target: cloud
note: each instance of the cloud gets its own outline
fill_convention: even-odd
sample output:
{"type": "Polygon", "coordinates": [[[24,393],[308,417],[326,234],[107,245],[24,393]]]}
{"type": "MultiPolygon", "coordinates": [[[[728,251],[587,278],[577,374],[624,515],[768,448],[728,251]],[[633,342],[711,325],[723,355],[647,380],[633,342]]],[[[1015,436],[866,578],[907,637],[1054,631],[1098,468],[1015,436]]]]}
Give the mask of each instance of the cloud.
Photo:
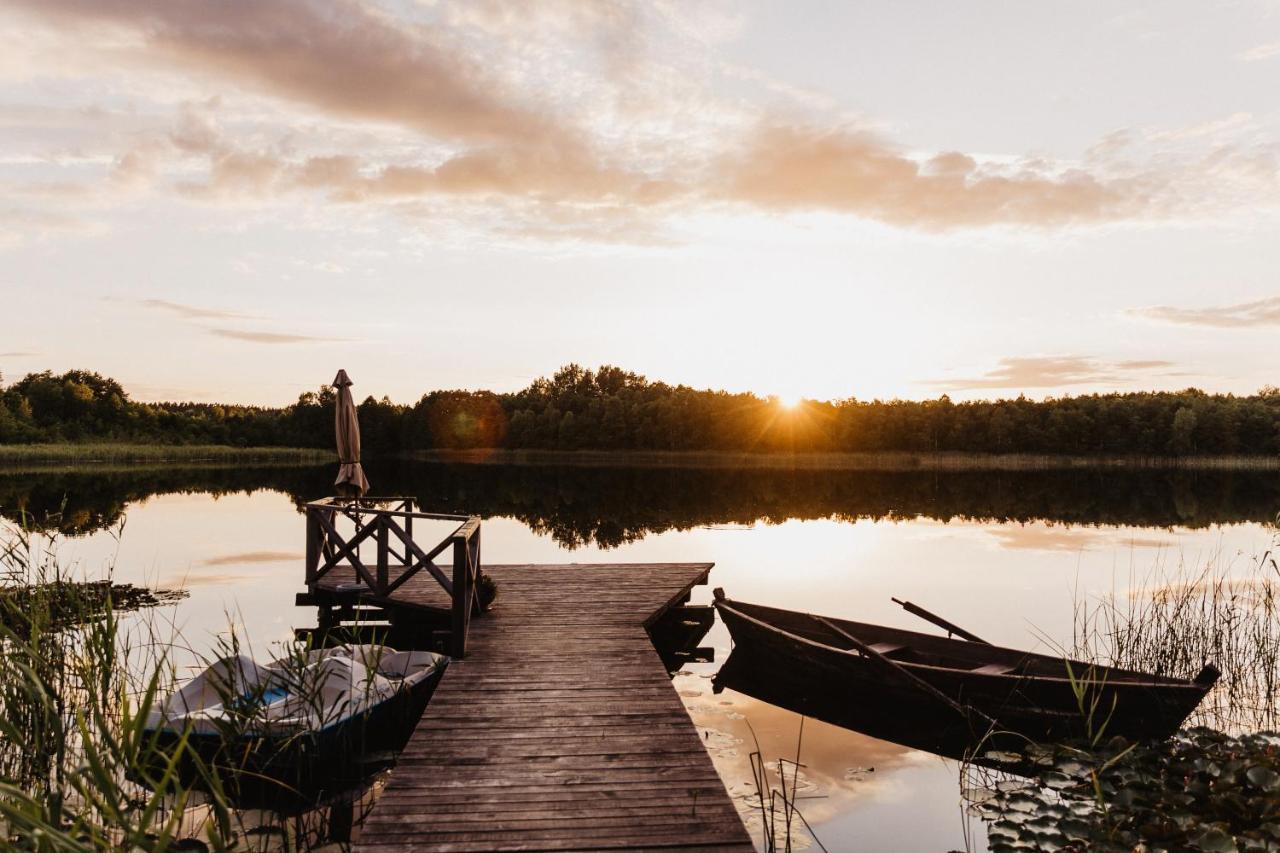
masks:
{"type": "Polygon", "coordinates": [[[42,354],[32,351],[10,351],[8,352],[0,352],[0,358],[24,358],[37,357],[42,354]]]}
{"type": "Polygon", "coordinates": [[[1246,62],[1253,62],[1265,60],[1280,55],[1280,41],[1257,45],[1236,55],[1238,60],[1246,62]]]}
{"type": "MultiPolygon", "coordinates": [[[[1128,360],[1109,362],[1086,356],[1066,355],[1038,357],[1011,357],[999,359],[998,366],[978,377],[932,380],[925,383],[946,390],[1050,388],[1086,384],[1126,382],[1133,378],[1126,374],[1162,371],[1174,366],[1173,362],[1162,360],[1128,360]]],[[[1163,372],[1156,375],[1185,375],[1180,373],[1163,372]]]]}
{"type": "Polygon", "coordinates": [[[138,304],[148,308],[170,313],[189,321],[213,336],[256,343],[275,344],[288,344],[340,340],[349,340],[344,338],[332,338],[261,330],[225,327],[208,327],[199,322],[205,320],[258,320],[263,318],[229,310],[209,308],[157,298],[138,299],[138,304]]]}
{"type": "Polygon", "coordinates": [[[236,565],[252,563],[271,563],[301,560],[303,555],[294,552],[276,551],[255,551],[248,552],[228,554],[203,560],[198,563],[202,566],[213,566],[236,565]]]}
{"type": "Polygon", "coordinates": [[[922,161],[907,156],[875,136],[855,131],[777,124],[759,126],[740,151],[721,162],[719,191],[723,198],[773,210],[809,209],[846,212],[894,224],[935,228],[1000,224],[1055,225],[1123,219],[1140,214],[1153,206],[1152,188],[1139,179],[1104,180],[1077,168],[1054,173],[1038,163],[1024,163],[1011,169],[985,165],[964,154],[950,151],[922,161]]]}
{"type": "Polygon", "coordinates": [[[99,222],[93,222],[76,215],[55,210],[23,208],[19,209],[0,209],[0,249],[10,249],[29,243],[38,242],[57,234],[77,233],[87,235],[98,235],[106,232],[106,226],[99,222]]]}
{"type": "Polygon", "coordinates": [[[1131,309],[1127,313],[1135,317],[1180,325],[1200,326],[1220,328],[1236,328],[1280,325],[1280,296],[1248,302],[1199,308],[1187,308],[1171,306],[1154,306],[1131,309]]]}
{"type": "Polygon", "coordinates": [[[346,339],[340,339],[261,331],[224,328],[213,328],[208,330],[211,334],[220,337],[257,343],[274,344],[286,344],[341,340],[346,339]]]}
{"type": "MultiPolygon", "coordinates": [[[[1246,114],[1136,140],[1130,131],[1116,131],[1076,162],[974,156],[956,151],[917,155],[836,115],[834,103],[790,93],[763,75],[735,75],[706,50],[741,26],[736,16],[677,3],[590,3],[556,0],[517,10],[498,2],[376,5],[347,0],[13,0],[32,19],[70,33],[71,44],[92,44],[131,97],[160,87],[136,133],[79,133],[103,163],[95,199],[108,206],[141,191],[167,192],[204,203],[251,204],[313,197],[413,217],[414,203],[437,199],[453,221],[491,234],[539,240],[670,243],[662,227],[689,213],[737,208],[760,212],[823,211],[929,231],[1007,225],[1047,228],[1219,212],[1213,201],[1240,206],[1260,196],[1275,197],[1275,151],[1218,147],[1200,160],[1151,149],[1150,166],[1134,165],[1139,145],[1208,144],[1250,124],[1246,114]],[[745,81],[759,90],[757,99],[726,96],[745,81]],[[198,102],[175,103],[174,85],[198,102]],[[155,127],[176,112],[178,120],[169,131],[155,127]],[[795,106],[808,118],[781,119],[795,106]]],[[[75,122],[71,113],[17,120],[75,122]]],[[[48,67],[61,69],[56,53],[46,53],[48,67]]]]}
{"type": "Polygon", "coordinates": [[[200,307],[157,298],[139,300],[140,305],[169,312],[188,319],[248,319],[247,315],[241,313],[200,307]]]}
{"type": "Polygon", "coordinates": [[[1172,541],[1155,537],[1140,537],[1123,530],[1111,531],[1093,529],[1032,525],[1020,526],[1005,526],[986,528],[984,532],[996,539],[1001,548],[1009,550],[1029,550],[1073,552],[1092,550],[1099,546],[1111,548],[1122,546],[1133,548],[1154,548],[1167,547],[1172,541]]]}
{"type": "Polygon", "coordinates": [[[232,0],[213,3],[196,0],[14,0],[39,16],[72,21],[98,21],[129,29],[136,35],[138,52],[143,60],[216,74],[263,93],[289,99],[336,115],[398,123],[435,136],[470,139],[547,139],[560,133],[548,116],[508,99],[500,82],[487,75],[481,63],[434,40],[431,28],[396,20],[371,6],[350,0],[232,0]]]}

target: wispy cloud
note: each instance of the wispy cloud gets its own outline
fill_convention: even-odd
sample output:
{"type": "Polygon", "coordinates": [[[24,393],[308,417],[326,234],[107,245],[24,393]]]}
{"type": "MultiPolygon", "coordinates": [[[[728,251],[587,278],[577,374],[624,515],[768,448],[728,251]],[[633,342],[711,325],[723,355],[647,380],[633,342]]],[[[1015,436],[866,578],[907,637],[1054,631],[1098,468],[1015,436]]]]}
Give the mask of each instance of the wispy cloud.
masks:
{"type": "MultiPolygon", "coordinates": [[[[107,62],[146,95],[145,72],[183,75],[192,88],[218,96],[157,107],[144,132],[117,134],[95,154],[112,165],[106,179],[76,177],[88,194],[111,205],[112,193],[170,193],[206,203],[254,204],[315,199],[413,218],[415,208],[435,205],[463,227],[534,240],[663,243],[690,213],[819,211],[928,231],[999,226],[1054,228],[1194,215],[1276,198],[1275,152],[1268,146],[1220,141],[1254,126],[1246,112],[1137,139],[1124,130],[1105,139],[1079,159],[915,149],[879,133],[874,118],[851,120],[834,101],[795,93],[761,73],[734,73],[708,52],[713,42],[740,27],[735,17],[684,4],[558,0],[515,11],[493,3],[367,4],[352,0],[261,0],[204,4],[190,0],[10,0],[51,43],[73,31],[89,64],[107,62]],[[726,96],[726,76],[757,89],[751,97],[726,96]]],[[[1259,45],[1241,56],[1262,58],[1279,45],[1259,45]]]]}
{"type": "Polygon", "coordinates": [[[0,352],[0,358],[25,358],[36,357],[40,355],[40,353],[32,351],[10,351],[6,352],[0,352]]]}
{"type": "Polygon", "coordinates": [[[276,551],[256,551],[228,554],[210,558],[200,561],[201,566],[214,566],[235,565],[255,563],[267,563],[284,562],[301,559],[302,555],[294,552],[276,551]]]}
{"type": "Polygon", "coordinates": [[[188,114],[174,131],[116,155],[116,178],[132,187],[139,179],[204,201],[262,200],[310,192],[345,204],[400,205],[407,199],[458,199],[499,214],[475,218],[494,231],[546,239],[598,236],[608,242],[633,233],[647,243],[660,231],[642,220],[673,220],[683,211],[733,206],[759,211],[828,210],[903,227],[934,230],[1001,225],[1055,227],[1163,216],[1176,197],[1167,174],[1132,166],[1057,163],[1040,158],[980,158],[956,151],[922,156],[816,107],[806,121],[782,117],[772,107],[723,98],[716,77],[693,83],[670,51],[649,50],[656,37],[682,38],[681,13],[652,5],[555,3],[516,15],[477,4],[441,7],[428,28],[418,18],[343,0],[259,0],[249,3],[53,0],[13,0],[39,19],[106,22],[135,36],[124,48],[133,61],[275,98],[296,110],[350,129],[354,119],[398,138],[390,146],[326,144],[321,133],[300,144],[296,127],[227,130],[188,114]],[[593,45],[603,65],[585,74],[577,65],[593,45]],[[562,208],[553,228],[542,227],[551,206],[562,208]],[[632,222],[600,213],[626,209],[632,222]]]}
{"type": "Polygon", "coordinates": [[[1267,43],[1258,45],[1242,52],[1237,55],[1237,59],[1246,62],[1251,62],[1262,61],[1280,55],[1280,41],[1267,43]]]}
{"type": "Polygon", "coordinates": [[[1033,525],[985,528],[985,532],[997,540],[1001,548],[1012,550],[1028,550],[1074,552],[1092,550],[1098,546],[1113,548],[1120,546],[1131,548],[1155,548],[1166,547],[1171,544],[1170,540],[1153,537],[1140,537],[1095,530],[1047,526],[1043,527],[1033,525]]]}
{"type": "Polygon", "coordinates": [[[141,305],[151,308],[169,312],[188,319],[252,319],[249,315],[238,312],[208,308],[156,298],[147,298],[139,301],[141,305]]]}
{"type": "Polygon", "coordinates": [[[148,298],[137,301],[144,307],[169,313],[189,321],[195,326],[214,336],[230,339],[263,344],[292,344],[344,339],[274,331],[220,326],[212,328],[200,322],[207,320],[260,320],[264,318],[240,312],[222,309],[210,308],[158,298],[148,298]]]}
{"type": "Polygon", "coordinates": [[[977,377],[931,380],[925,383],[945,390],[1002,389],[1039,389],[1091,384],[1108,384],[1131,381],[1134,374],[1174,376],[1186,374],[1168,370],[1175,366],[1173,362],[1155,359],[1108,361],[1081,355],[1035,357],[1009,357],[1000,359],[997,366],[977,377]]]}
{"type": "Polygon", "coordinates": [[[430,31],[353,0],[263,0],[217,3],[116,0],[101,3],[82,0],[15,0],[34,13],[58,19],[100,21],[132,29],[148,62],[204,72],[337,115],[398,123],[447,138],[494,139],[545,139],[556,130],[547,115],[507,99],[501,82],[488,76],[482,63],[431,38],[430,31]]]}
{"type": "Polygon", "coordinates": [[[212,334],[219,337],[257,343],[272,344],[287,344],[339,340],[337,339],[285,333],[227,328],[213,328],[208,330],[212,334]]]}
{"type": "Polygon", "coordinates": [[[1174,324],[1223,328],[1255,327],[1280,325],[1280,296],[1253,301],[1219,306],[1192,308],[1169,306],[1154,306],[1132,309],[1127,312],[1130,316],[1174,324]]]}

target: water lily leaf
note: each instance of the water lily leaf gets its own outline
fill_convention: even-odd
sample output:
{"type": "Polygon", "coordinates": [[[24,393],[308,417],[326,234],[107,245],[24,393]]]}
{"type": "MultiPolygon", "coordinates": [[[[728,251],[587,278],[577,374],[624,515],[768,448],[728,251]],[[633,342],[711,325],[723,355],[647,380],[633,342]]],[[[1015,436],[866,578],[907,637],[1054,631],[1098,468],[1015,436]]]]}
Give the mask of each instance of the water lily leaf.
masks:
{"type": "Polygon", "coordinates": [[[1249,768],[1246,772],[1246,778],[1255,786],[1265,791],[1275,791],[1280,788],[1280,775],[1270,768],[1259,766],[1249,768]]]}
{"type": "Polygon", "coordinates": [[[1218,827],[1211,827],[1198,836],[1195,840],[1200,849],[1209,853],[1238,853],[1238,848],[1233,837],[1218,827]]]}

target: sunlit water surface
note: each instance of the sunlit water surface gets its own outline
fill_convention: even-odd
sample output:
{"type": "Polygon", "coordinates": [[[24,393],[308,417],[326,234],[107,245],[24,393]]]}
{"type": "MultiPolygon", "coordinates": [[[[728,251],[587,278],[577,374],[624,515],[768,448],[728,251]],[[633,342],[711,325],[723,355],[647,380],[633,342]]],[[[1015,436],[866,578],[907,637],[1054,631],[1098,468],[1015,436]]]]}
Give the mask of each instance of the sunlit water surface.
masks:
{"type": "MultiPolygon", "coordinates": [[[[956,520],[835,520],[830,518],[702,525],[650,533],[618,547],[567,546],[511,517],[485,517],[483,562],[714,561],[711,581],[739,600],[915,629],[923,625],[889,601],[891,596],[910,599],[998,644],[1054,653],[1072,645],[1073,602],[1130,588],[1161,566],[1210,562],[1245,565],[1272,542],[1273,529],[1261,522],[1210,523],[1196,528],[1177,526],[1066,525],[1042,520],[1014,523],[956,520]]],[[[827,850],[917,850],[986,849],[983,822],[966,816],[956,763],[809,719],[801,740],[799,716],[732,691],[712,694],[711,676],[730,651],[729,636],[718,623],[703,644],[715,646],[716,664],[689,664],[673,680],[732,794],[739,798],[753,834],[761,834],[748,760],[757,743],[766,761],[795,757],[798,742],[803,770],[800,809],[827,850]]],[[[316,609],[294,606],[303,571],[303,520],[291,495],[270,489],[244,494],[162,493],[124,503],[124,526],[61,539],[61,557],[93,576],[113,565],[116,581],[187,590],[189,597],[154,614],[194,654],[209,654],[233,624],[259,657],[267,657],[298,628],[315,625],[316,609]]],[[[692,603],[709,603],[710,588],[700,588],[692,603]]]]}

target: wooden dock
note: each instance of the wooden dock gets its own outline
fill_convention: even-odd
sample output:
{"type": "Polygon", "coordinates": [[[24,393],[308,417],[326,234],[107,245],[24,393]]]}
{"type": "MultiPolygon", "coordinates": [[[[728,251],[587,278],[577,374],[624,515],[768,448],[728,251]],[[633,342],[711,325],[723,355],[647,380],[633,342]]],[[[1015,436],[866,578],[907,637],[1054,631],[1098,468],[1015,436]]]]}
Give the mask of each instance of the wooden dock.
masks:
{"type": "MultiPolygon", "coordinates": [[[[711,564],[484,565],[499,589],[495,608],[471,621],[465,659],[451,663],[360,834],[357,849],[443,851],[539,850],[753,850],[748,835],[645,629],[669,608],[686,600],[691,587],[706,582],[711,564]]],[[[381,603],[447,613],[450,598],[431,576],[421,572],[387,596],[370,596],[381,603]]],[[[353,573],[334,571],[314,587],[321,592],[354,581],[353,573]]]]}

